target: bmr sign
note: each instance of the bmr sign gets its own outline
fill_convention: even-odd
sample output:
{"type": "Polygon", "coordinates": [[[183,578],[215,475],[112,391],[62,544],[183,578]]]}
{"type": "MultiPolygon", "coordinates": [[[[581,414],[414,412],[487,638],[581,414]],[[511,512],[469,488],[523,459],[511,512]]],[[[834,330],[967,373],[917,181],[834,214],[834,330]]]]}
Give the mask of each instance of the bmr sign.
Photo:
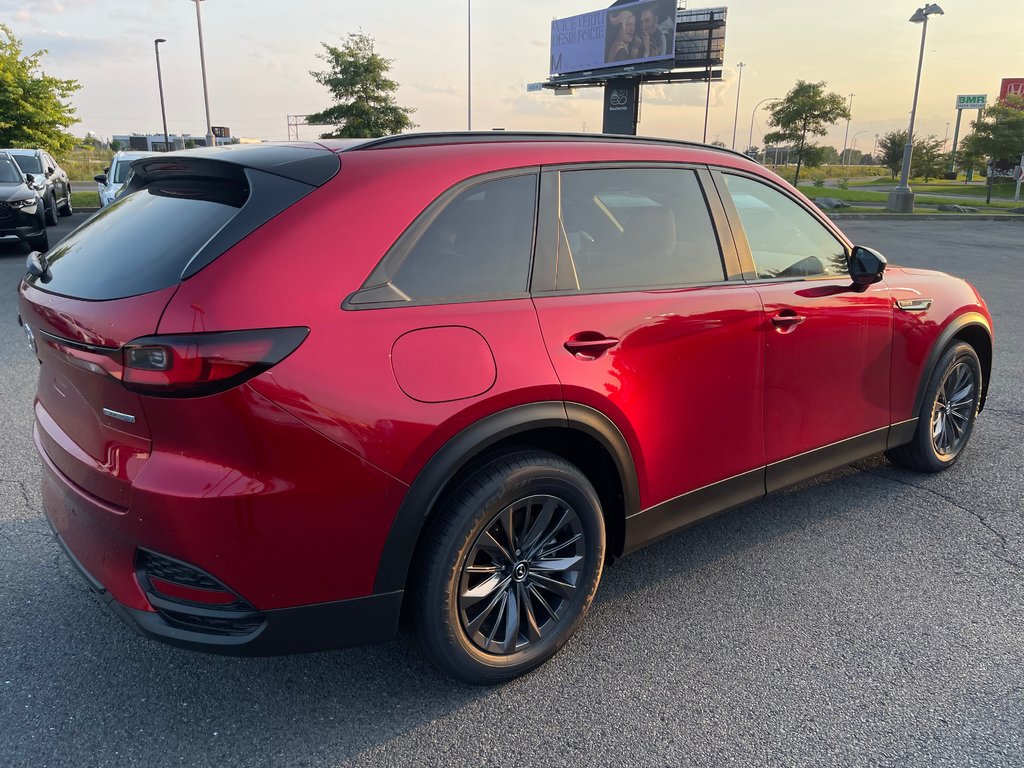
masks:
{"type": "Polygon", "coordinates": [[[956,109],[959,110],[970,109],[968,110],[982,109],[986,107],[987,95],[983,94],[976,94],[974,95],[958,95],[956,101],[956,109]]]}

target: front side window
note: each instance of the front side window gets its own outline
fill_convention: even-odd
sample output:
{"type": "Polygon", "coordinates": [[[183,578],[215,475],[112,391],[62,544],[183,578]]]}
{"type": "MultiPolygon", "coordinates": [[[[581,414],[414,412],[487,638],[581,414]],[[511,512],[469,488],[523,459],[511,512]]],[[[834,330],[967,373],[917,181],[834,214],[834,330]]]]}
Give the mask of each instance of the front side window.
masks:
{"type": "Polygon", "coordinates": [[[390,282],[410,300],[423,301],[446,298],[488,297],[523,294],[527,291],[533,238],[537,176],[529,174],[486,181],[469,187],[447,205],[423,233],[401,263],[390,282]]]}
{"type": "Polygon", "coordinates": [[[783,278],[798,278],[848,275],[846,250],[842,243],[809,213],[789,197],[765,184],[745,177],[724,174],[729,193],[736,208],[748,241],[758,278],[764,279],[783,278]]]}
{"type": "Polygon", "coordinates": [[[11,183],[20,184],[23,180],[22,174],[18,166],[7,156],[0,156],[0,183],[11,183]]]}
{"type": "Polygon", "coordinates": [[[559,243],[556,284],[558,288],[585,291],[624,290],[648,287],[670,287],[725,280],[725,276],[720,249],[701,187],[693,170],[673,168],[644,168],[640,169],[599,169],[561,172],[560,176],[559,243]]]}

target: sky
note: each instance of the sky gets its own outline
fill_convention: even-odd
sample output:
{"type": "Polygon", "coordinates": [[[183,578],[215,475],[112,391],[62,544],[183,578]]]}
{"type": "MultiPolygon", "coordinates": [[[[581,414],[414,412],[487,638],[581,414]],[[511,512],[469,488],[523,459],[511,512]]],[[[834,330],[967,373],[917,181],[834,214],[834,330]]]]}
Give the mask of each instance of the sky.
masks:
{"type": "MultiPolygon", "coordinates": [[[[399,104],[414,108],[419,130],[464,130],[467,125],[467,8],[471,3],[473,128],[598,132],[602,121],[601,89],[578,90],[570,96],[526,92],[526,84],[547,78],[551,20],[599,9],[609,4],[587,0],[433,0],[377,2],[342,0],[204,0],[202,8],[212,122],[230,127],[232,135],[277,140],[287,139],[287,116],[316,112],[331,105],[329,94],[308,73],[323,68],[321,43],[338,45],[348,33],[363,32],[375,38],[377,51],[391,60],[399,104]]],[[[876,134],[908,126],[922,26],[907,22],[918,4],[901,0],[730,1],[728,7],[724,81],[712,84],[708,139],[732,144],[735,123],[737,148],[746,148],[753,114],[753,144],[759,147],[767,116],[759,100],[783,96],[798,80],[825,81],[829,90],[853,98],[849,146],[870,152],[876,134]]],[[[42,66],[49,75],[77,79],[83,87],[72,100],[81,121],[72,131],[78,134],[162,133],[153,40],[162,36],[161,55],[169,131],[203,135],[205,126],[195,6],[187,0],[0,0],[0,21],[9,25],[28,51],[48,49],[42,66]]],[[[942,0],[945,15],[929,20],[916,134],[952,138],[956,94],[986,93],[994,100],[1002,77],[1024,77],[1024,0],[942,0]]],[[[702,138],[706,84],[644,85],[639,134],[693,140],[702,138]]],[[[836,125],[822,142],[842,148],[846,122],[836,125]]],[[[299,138],[314,139],[324,128],[302,127],[299,138]]],[[[689,9],[717,5],[690,0],[689,9]]]]}

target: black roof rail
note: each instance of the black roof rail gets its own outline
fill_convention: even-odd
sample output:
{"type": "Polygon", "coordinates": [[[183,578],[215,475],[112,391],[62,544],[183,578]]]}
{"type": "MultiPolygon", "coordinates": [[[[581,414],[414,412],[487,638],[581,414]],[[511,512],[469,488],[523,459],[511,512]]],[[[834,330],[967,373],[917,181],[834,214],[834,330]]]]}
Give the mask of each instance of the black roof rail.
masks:
{"type": "Polygon", "coordinates": [[[751,159],[737,150],[697,142],[657,137],[610,134],[514,131],[458,131],[454,132],[427,132],[402,134],[373,139],[338,150],[343,152],[387,148],[436,145],[451,143],[477,143],[531,141],[605,142],[660,144],[712,150],[751,159]]]}

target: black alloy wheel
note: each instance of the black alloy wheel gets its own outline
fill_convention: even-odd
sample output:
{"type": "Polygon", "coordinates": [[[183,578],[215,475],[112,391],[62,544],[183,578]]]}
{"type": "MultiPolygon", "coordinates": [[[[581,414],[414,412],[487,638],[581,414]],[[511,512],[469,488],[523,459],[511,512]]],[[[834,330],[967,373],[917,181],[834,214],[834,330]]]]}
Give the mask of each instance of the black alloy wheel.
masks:
{"type": "Polygon", "coordinates": [[[458,601],[462,629],[477,647],[489,653],[508,654],[519,651],[555,632],[566,616],[580,582],[586,550],[585,536],[578,514],[565,500],[548,494],[520,499],[494,515],[477,537],[462,565],[458,601]]]}
{"type": "Polygon", "coordinates": [[[943,353],[933,371],[926,387],[916,430],[913,439],[907,444],[887,451],[886,456],[896,465],[924,472],[936,472],[952,466],[962,453],[971,436],[979,406],[982,386],[982,370],[977,354],[971,345],[957,340],[943,353]]]}
{"type": "Polygon", "coordinates": [[[605,552],[605,530],[599,497],[587,477],[575,466],[555,455],[533,449],[491,457],[465,473],[438,509],[421,540],[408,582],[406,597],[408,630],[427,658],[452,677],[473,684],[498,684],[526,673],[554,655],[581,625],[599,583],[605,552]]]}
{"type": "Polygon", "coordinates": [[[53,226],[57,224],[57,217],[55,193],[51,190],[46,199],[46,203],[44,204],[45,216],[45,221],[47,226],[53,226]]]}
{"type": "Polygon", "coordinates": [[[64,217],[69,217],[73,215],[72,192],[70,185],[67,186],[67,195],[65,200],[58,208],[59,214],[64,217]]]}

